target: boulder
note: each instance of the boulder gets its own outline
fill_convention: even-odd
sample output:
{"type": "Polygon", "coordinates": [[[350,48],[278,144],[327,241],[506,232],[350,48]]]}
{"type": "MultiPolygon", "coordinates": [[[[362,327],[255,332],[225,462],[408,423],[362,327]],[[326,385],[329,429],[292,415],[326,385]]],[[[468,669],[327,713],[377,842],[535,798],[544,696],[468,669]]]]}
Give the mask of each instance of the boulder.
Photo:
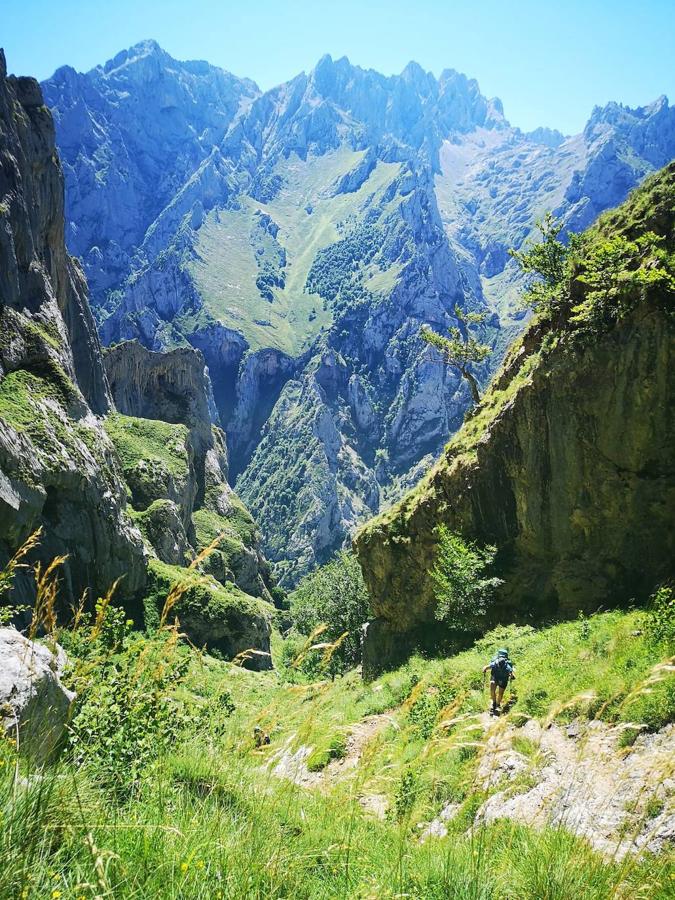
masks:
{"type": "Polygon", "coordinates": [[[65,653],[57,643],[51,648],[45,644],[29,640],[12,627],[0,628],[0,720],[7,736],[15,739],[21,752],[40,762],[49,758],[58,747],[64,736],[71,706],[75,695],[62,684],[61,677],[67,661],[65,653]]]}

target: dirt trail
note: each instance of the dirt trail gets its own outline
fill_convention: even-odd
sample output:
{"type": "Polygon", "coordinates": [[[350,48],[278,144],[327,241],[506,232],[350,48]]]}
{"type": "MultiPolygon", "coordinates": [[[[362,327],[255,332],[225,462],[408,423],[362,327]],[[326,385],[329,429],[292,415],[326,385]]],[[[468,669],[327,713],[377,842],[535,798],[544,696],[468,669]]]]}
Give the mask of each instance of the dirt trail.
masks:
{"type": "MultiPolygon", "coordinates": [[[[389,713],[368,716],[353,726],[347,738],[345,755],[341,758],[332,760],[320,771],[310,771],[306,763],[313,750],[313,747],[303,745],[293,752],[291,748],[296,735],[291,735],[280,750],[271,759],[268,765],[275,777],[287,779],[306,788],[327,789],[339,781],[346,778],[357,769],[369,743],[387,726],[396,723],[389,713]]],[[[363,806],[378,814],[377,810],[381,804],[376,801],[379,794],[360,798],[363,806]]]]}

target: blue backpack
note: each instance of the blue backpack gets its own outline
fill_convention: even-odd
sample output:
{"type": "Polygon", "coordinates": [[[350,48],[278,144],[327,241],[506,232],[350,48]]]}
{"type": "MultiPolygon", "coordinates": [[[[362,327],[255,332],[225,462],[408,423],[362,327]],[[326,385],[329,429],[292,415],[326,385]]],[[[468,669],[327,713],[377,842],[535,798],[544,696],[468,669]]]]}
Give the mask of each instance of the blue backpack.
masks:
{"type": "Polygon", "coordinates": [[[508,658],[502,656],[498,656],[491,661],[490,666],[492,675],[497,682],[507,682],[512,674],[513,670],[512,664],[508,658]]]}

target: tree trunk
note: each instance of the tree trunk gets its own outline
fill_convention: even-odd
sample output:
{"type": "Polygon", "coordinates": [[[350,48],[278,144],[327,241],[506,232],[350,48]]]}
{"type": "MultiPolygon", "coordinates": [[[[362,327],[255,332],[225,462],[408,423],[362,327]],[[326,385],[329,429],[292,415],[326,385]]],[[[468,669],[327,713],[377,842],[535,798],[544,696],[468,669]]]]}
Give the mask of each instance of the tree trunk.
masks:
{"type": "Polygon", "coordinates": [[[467,369],[462,369],[461,371],[463,376],[468,382],[474,404],[477,405],[480,403],[480,396],[477,381],[471,372],[467,369]]]}

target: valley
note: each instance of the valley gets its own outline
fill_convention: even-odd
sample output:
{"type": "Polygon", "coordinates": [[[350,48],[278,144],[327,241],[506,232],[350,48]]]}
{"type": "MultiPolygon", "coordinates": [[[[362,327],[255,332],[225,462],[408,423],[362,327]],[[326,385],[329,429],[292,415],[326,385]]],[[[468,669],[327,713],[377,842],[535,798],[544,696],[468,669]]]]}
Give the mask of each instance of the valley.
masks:
{"type": "Polygon", "coordinates": [[[0,900],[139,898],[456,898],[460,900],[668,900],[675,884],[675,597],[674,590],[675,114],[664,97],[645,107],[597,106],[580,136],[511,127],[499,100],[483,97],[476,81],[449,69],[436,78],[413,62],[391,77],[325,55],[312,70],[268,91],[202,61],[178,62],[153,41],[143,41],[84,74],[65,65],[43,82],[10,74],[0,54],[0,900]]]}
{"type": "Polygon", "coordinates": [[[285,589],[348,542],[358,525],[410,485],[437,458],[469,408],[469,396],[451,369],[416,337],[424,323],[441,332],[454,323],[454,305],[488,312],[483,337],[496,349],[479,375],[485,385],[527,318],[518,301],[524,282],[507,250],[521,246],[544,211],[552,211],[571,232],[585,229],[601,211],[622,201],[633,186],[675,156],[675,116],[665,97],[637,110],[614,103],[594,110],[583,134],[569,137],[543,129],[527,134],[509,125],[500,101],[483,97],[475,81],[448,69],[437,79],[413,63],[391,78],[325,55],[312,71],[266,92],[207,63],[177,62],[150,40],[85,74],[63,67],[43,84],[47,104],[54,111],[57,143],[64,163],[68,247],[82,258],[103,343],[135,338],[152,350],[192,345],[204,353],[231,456],[233,479],[261,526],[264,550],[285,589]],[[267,502],[268,494],[294,491],[293,475],[266,465],[270,445],[302,455],[313,485],[298,502],[278,507],[267,502]],[[290,405],[313,434],[309,443],[296,428],[281,428],[290,405]],[[319,372],[328,353],[337,363],[328,390],[319,372]],[[314,507],[327,511],[320,523],[314,507]],[[168,171],[158,161],[169,154],[168,171]]]}

